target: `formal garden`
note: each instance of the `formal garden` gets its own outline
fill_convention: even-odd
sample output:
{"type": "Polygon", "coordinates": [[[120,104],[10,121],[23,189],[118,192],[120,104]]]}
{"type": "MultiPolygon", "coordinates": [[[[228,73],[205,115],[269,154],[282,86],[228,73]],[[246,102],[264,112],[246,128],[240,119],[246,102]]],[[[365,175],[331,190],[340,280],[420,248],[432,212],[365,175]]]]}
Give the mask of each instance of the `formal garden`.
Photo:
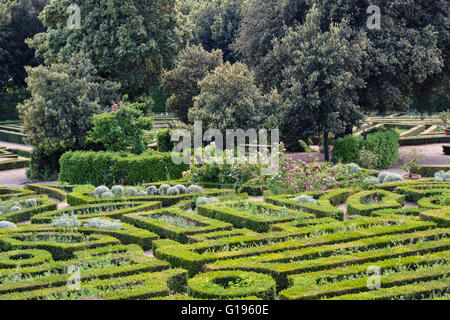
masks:
{"type": "Polygon", "coordinates": [[[445,1],[418,0],[403,4],[386,0],[372,1],[223,0],[125,1],[1,0],[0,13],[0,300],[448,300],[450,296],[450,181],[449,4],[445,1]],[[222,150],[230,137],[229,130],[233,130],[232,146],[222,150]],[[199,141],[196,134],[199,122],[203,130],[199,141]],[[187,135],[182,149],[180,131],[187,135]],[[175,156],[189,161],[176,162],[175,156]]]}

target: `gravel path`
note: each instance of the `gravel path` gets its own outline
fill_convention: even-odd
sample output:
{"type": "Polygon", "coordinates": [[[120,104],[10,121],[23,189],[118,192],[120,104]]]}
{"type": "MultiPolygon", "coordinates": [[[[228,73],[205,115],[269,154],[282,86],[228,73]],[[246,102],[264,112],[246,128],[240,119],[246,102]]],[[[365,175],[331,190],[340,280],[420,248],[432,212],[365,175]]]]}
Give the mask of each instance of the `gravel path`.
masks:
{"type": "Polygon", "coordinates": [[[8,142],[0,141],[0,146],[3,146],[8,148],[19,149],[23,150],[30,151],[32,150],[32,146],[23,144],[20,144],[8,142]]]}
{"type": "Polygon", "coordinates": [[[23,188],[26,183],[57,183],[57,181],[46,181],[34,182],[30,180],[26,177],[26,168],[21,168],[23,169],[17,169],[4,171],[0,171],[0,186],[4,187],[8,187],[23,188]]]}

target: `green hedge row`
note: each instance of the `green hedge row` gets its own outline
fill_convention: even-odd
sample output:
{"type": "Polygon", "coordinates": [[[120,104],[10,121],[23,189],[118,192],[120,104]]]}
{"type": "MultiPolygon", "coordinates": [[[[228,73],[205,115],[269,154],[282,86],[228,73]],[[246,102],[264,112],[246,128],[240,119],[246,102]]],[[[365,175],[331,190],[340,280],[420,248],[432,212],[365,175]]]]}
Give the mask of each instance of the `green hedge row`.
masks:
{"type": "MultiPolygon", "coordinates": [[[[67,193],[67,203],[75,206],[85,204],[103,203],[112,202],[137,201],[150,201],[161,202],[163,207],[174,205],[181,201],[186,200],[194,199],[200,194],[181,194],[173,196],[162,196],[158,195],[150,196],[136,196],[130,197],[110,198],[95,198],[87,194],[79,193],[77,192],[67,193]]],[[[233,194],[233,190],[223,189],[205,189],[201,196],[217,196],[222,195],[233,194]]],[[[239,198],[239,194],[237,197],[239,198]]]]}
{"type": "Polygon", "coordinates": [[[180,293],[184,291],[187,285],[187,274],[185,270],[179,269],[169,269],[158,272],[151,272],[134,274],[118,277],[114,277],[114,281],[107,279],[89,278],[89,280],[80,283],[81,287],[80,290],[73,288],[68,288],[65,284],[58,287],[52,287],[16,293],[7,294],[0,296],[1,299],[12,300],[27,300],[31,299],[35,300],[52,299],[77,299],[89,296],[93,289],[99,298],[109,300],[124,300],[147,299],[160,296],[167,296],[173,293],[180,293]]]}
{"type": "Polygon", "coordinates": [[[37,194],[34,191],[18,188],[4,187],[0,187],[0,201],[7,200],[11,198],[14,198],[28,196],[37,194]]]}
{"type": "MultiPolygon", "coordinates": [[[[46,200],[45,198],[37,197],[38,205],[33,207],[28,208],[24,208],[21,210],[6,213],[1,215],[0,218],[1,220],[13,222],[13,223],[22,222],[32,219],[35,216],[41,213],[57,209],[57,204],[54,202],[46,200]]],[[[17,202],[23,206],[24,201],[19,198],[17,202]]]]}
{"type": "Polygon", "coordinates": [[[421,198],[433,196],[438,195],[449,192],[450,188],[450,183],[442,183],[438,184],[434,184],[430,186],[423,186],[419,185],[411,186],[400,186],[395,188],[393,192],[404,195],[407,201],[411,201],[417,203],[421,198]]]}
{"type": "Polygon", "coordinates": [[[65,214],[72,215],[76,215],[80,221],[82,221],[96,217],[101,218],[107,218],[120,219],[123,215],[136,212],[158,209],[162,207],[160,202],[119,202],[117,203],[111,203],[91,204],[79,206],[73,206],[57,210],[56,210],[56,203],[54,209],[36,215],[31,218],[31,223],[36,224],[46,224],[51,223],[53,219],[57,218],[65,214]]]}
{"type": "Polygon", "coordinates": [[[265,300],[274,300],[276,295],[276,284],[274,279],[270,276],[253,272],[231,271],[220,271],[216,272],[209,272],[198,275],[188,280],[188,295],[200,299],[227,299],[244,298],[250,296],[255,296],[265,300]]]}
{"type": "Polygon", "coordinates": [[[63,187],[60,187],[56,185],[40,184],[25,184],[25,189],[31,190],[37,193],[38,194],[45,194],[52,198],[54,198],[61,201],[65,201],[67,192],[63,187]]]}
{"type": "Polygon", "coordinates": [[[60,159],[60,169],[59,180],[74,184],[90,184],[98,186],[104,184],[111,185],[119,183],[123,183],[131,185],[136,185],[141,183],[166,180],[168,176],[172,179],[177,179],[182,177],[182,173],[189,168],[186,164],[177,165],[172,162],[170,153],[160,153],[156,152],[139,155],[134,155],[122,153],[85,151],[65,152],[60,159]]]}
{"type": "Polygon", "coordinates": [[[434,222],[435,223],[440,227],[445,228],[449,228],[450,226],[450,207],[445,207],[440,209],[427,211],[422,213],[420,213],[420,217],[425,220],[434,222]]]}
{"type": "Polygon", "coordinates": [[[192,244],[178,245],[168,245],[157,248],[154,252],[158,258],[168,261],[172,266],[187,269],[191,275],[201,272],[205,264],[220,260],[254,256],[265,253],[272,253],[314,246],[342,243],[386,235],[401,235],[405,233],[411,233],[429,229],[435,227],[435,223],[406,219],[401,216],[396,217],[366,218],[373,222],[368,224],[368,228],[352,228],[353,221],[340,222],[335,228],[336,232],[330,234],[326,233],[322,234],[315,232],[316,226],[303,228],[299,228],[294,232],[277,232],[254,235],[243,235],[204,241],[192,244]],[[386,221],[399,222],[401,218],[403,223],[390,223],[386,225],[386,221]],[[382,225],[378,227],[372,226],[378,221],[382,225]]]}
{"type": "Polygon", "coordinates": [[[29,167],[30,163],[30,160],[28,159],[11,159],[13,160],[9,160],[0,162],[0,171],[3,171],[16,169],[29,167]]]}

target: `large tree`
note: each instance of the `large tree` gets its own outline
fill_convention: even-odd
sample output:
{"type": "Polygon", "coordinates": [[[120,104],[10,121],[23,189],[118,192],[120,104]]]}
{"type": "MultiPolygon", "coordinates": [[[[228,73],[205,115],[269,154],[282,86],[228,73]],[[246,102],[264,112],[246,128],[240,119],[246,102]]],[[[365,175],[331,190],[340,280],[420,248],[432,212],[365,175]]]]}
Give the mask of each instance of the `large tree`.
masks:
{"type": "Polygon", "coordinates": [[[68,29],[67,24],[68,15],[67,10],[72,1],[68,0],[52,0],[39,17],[47,28],[46,32],[35,36],[31,45],[38,48],[38,52],[44,55],[47,63],[62,63],[67,61],[73,53],[85,52],[96,67],[100,77],[121,83],[121,92],[130,94],[130,99],[148,92],[149,86],[159,83],[163,68],[171,68],[177,55],[186,44],[188,33],[181,21],[182,17],[176,6],[175,0],[144,1],[136,0],[113,1],[109,0],[84,0],[79,2],[81,21],[80,28],[68,29]]]}
{"type": "Polygon", "coordinates": [[[188,122],[188,110],[193,107],[194,103],[193,98],[199,94],[200,90],[197,83],[217,67],[223,64],[222,57],[222,53],[219,49],[208,52],[200,46],[193,46],[188,48],[181,54],[176,68],[164,73],[163,78],[163,86],[164,92],[170,97],[167,101],[167,110],[177,115],[181,121],[188,122]]]}
{"type": "Polygon", "coordinates": [[[246,130],[252,128],[272,128],[277,127],[278,121],[278,117],[281,113],[279,109],[281,102],[281,98],[277,92],[273,91],[269,94],[264,95],[255,84],[253,72],[249,70],[246,65],[238,62],[234,64],[227,62],[216,69],[199,82],[200,94],[194,98],[194,107],[189,110],[189,120],[192,122],[196,120],[202,120],[204,128],[218,129],[223,132],[227,129],[241,129],[246,130]]]}
{"type": "Polygon", "coordinates": [[[239,55],[233,52],[230,46],[238,34],[238,30],[241,19],[241,8],[244,0],[207,0],[203,1],[189,1],[185,9],[192,24],[192,36],[193,34],[192,44],[201,45],[208,51],[215,49],[219,49],[223,51],[224,60],[232,62],[239,60],[239,55]]]}
{"type": "Polygon", "coordinates": [[[380,110],[405,108],[410,102],[409,98],[412,91],[429,93],[438,81],[448,82],[449,26],[449,3],[445,0],[430,1],[426,0],[404,1],[379,0],[374,2],[367,0],[293,0],[277,1],[247,0],[244,5],[242,21],[238,37],[233,47],[255,71],[257,81],[267,90],[273,87],[281,87],[282,71],[273,52],[273,39],[281,40],[285,35],[286,27],[294,27],[305,23],[306,12],[314,5],[323,13],[318,24],[322,32],[330,31],[332,24],[346,18],[353,38],[356,38],[361,30],[365,30],[369,41],[366,50],[368,55],[364,62],[363,75],[367,85],[359,90],[360,104],[366,110],[380,110]],[[370,29],[366,26],[369,16],[366,11],[373,3],[381,8],[381,29],[370,29]],[[426,82],[432,82],[431,86],[426,82]]]}
{"type": "Polygon", "coordinates": [[[107,106],[111,104],[115,96],[115,92],[119,89],[119,85],[109,81],[103,81],[97,74],[97,70],[84,53],[72,54],[68,62],[63,64],[55,63],[49,66],[27,67],[28,77],[26,81],[32,97],[18,106],[19,113],[24,122],[23,132],[27,135],[26,142],[36,146],[41,143],[54,143],[62,141],[76,141],[75,145],[82,145],[88,132],[92,127],[92,118],[94,114],[99,113],[107,106]]]}
{"type": "Polygon", "coordinates": [[[366,57],[365,48],[367,41],[364,34],[360,34],[357,39],[352,39],[352,32],[345,20],[338,24],[332,24],[329,31],[323,32],[320,27],[322,13],[317,6],[308,11],[305,23],[299,26],[288,29],[284,38],[274,44],[274,54],[282,66],[283,81],[282,85],[283,95],[286,105],[286,110],[282,135],[286,142],[311,136],[324,135],[325,159],[329,162],[328,141],[329,134],[338,134],[345,131],[347,124],[356,124],[364,117],[359,104],[358,89],[362,88],[365,84],[361,76],[363,61],[366,57]]]}

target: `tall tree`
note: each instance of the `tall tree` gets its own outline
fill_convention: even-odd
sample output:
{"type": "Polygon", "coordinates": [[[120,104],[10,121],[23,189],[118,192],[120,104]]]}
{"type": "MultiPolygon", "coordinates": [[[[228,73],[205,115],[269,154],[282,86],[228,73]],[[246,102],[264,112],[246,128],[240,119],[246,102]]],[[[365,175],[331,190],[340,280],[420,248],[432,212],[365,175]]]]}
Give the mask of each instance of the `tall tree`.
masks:
{"type": "Polygon", "coordinates": [[[325,159],[329,162],[328,137],[330,133],[337,134],[344,131],[348,123],[354,124],[364,118],[359,104],[358,89],[362,88],[365,84],[361,76],[363,61],[366,57],[365,48],[367,41],[364,34],[360,34],[357,39],[352,39],[352,32],[345,20],[338,24],[331,24],[329,31],[323,32],[320,27],[322,13],[318,7],[313,7],[308,12],[305,23],[299,26],[288,29],[284,38],[274,43],[274,54],[282,66],[282,72],[283,78],[282,87],[286,108],[282,137],[287,138],[287,142],[310,136],[324,135],[325,159]]]}
{"type": "Polygon", "coordinates": [[[53,143],[61,141],[71,141],[75,139],[76,145],[82,145],[88,132],[92,127],[92,118],[94,114],[99,113],[113,101],[115,93],[119,88],[119,84],[108,81],[104,81],[97,74],[97,70],[84,53],[72,54],[68,62],[64,64],[55,63],[49,66],[27,67],[28,77],[26,81],[32,96],[17,107],[24,122],[24,132],[27,136],[26,142],[35,146],[41,143],[53,143]]]}
{"type": "Polygon", "coordinates": [[[144,1],[132,0],[113,1],[109,0],[85,0],[79,3],[81,20],[79,28],[67,29],[67,23],[68,15],[67,10],[72,1],[68,0],[53,0],[45,8],[40,17],[47,29],[45,33],[36,35],[30,45],[38,48],[38,52],[44,55],[47,63],[66,62],[74,52],[85,52],[96,67],[101,77],[121,83],[121,93],[130,93],[130,99],[148,92],[148,87],[158,83],[163,69],[173,67],[175,58],[185,45],[189,34],[182,23],[182,17],[176,6],[175,0],[144,1]]]}
{"type": "Polygon", "coordinates": [[[183,51],[180,56],[177,67],[164,73],[163,78],[163,87],[164,91],[169,97],[167,104],[167,110],[177,115],[181,121],[188,122],[188,110],[193,107],[194,103],[193,98],[199,94],[200,90],[197,83],[217,67],[223,64],[222,59],[222,52],[219,50],[214,50],[210,53],[205,50],[200,46],[192,46],[183,51]]]}

